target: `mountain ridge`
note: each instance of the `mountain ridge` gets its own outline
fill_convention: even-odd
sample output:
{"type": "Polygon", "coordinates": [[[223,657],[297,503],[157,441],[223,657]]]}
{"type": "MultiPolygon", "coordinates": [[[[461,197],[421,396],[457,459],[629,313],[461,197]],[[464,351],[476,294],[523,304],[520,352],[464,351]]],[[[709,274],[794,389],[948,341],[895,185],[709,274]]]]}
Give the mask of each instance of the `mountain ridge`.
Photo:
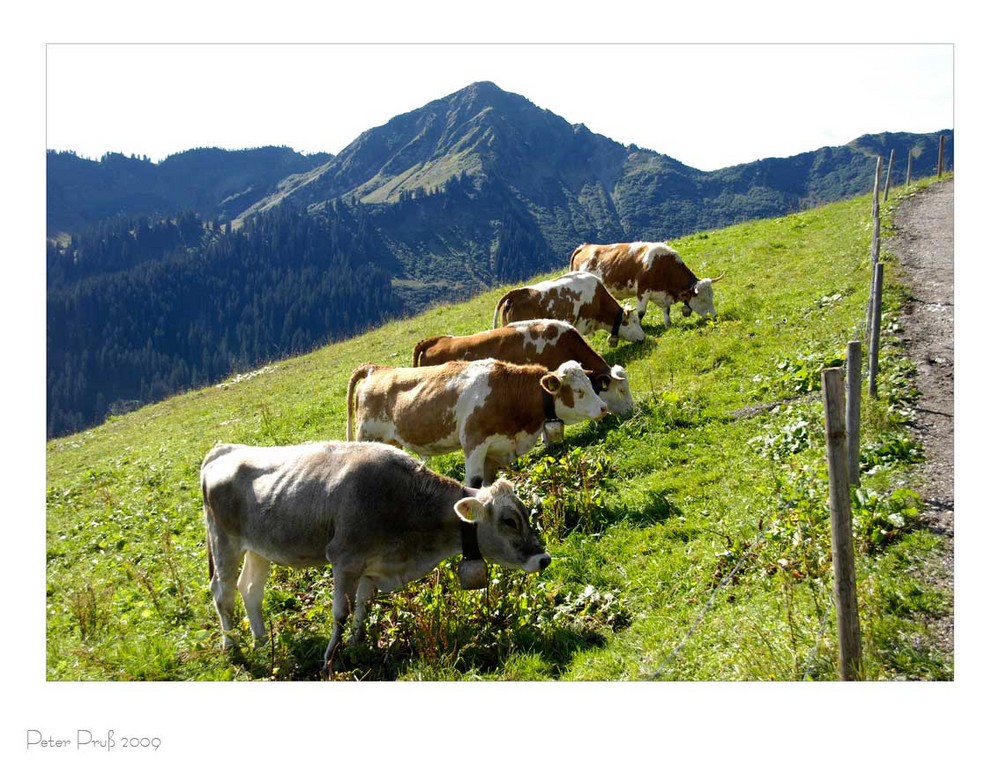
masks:
{"type": "MultiPolygon", "coordinates": [[[[864,136],[844,146],[702,172],[663,154],[614,141],[484,80],[366,130],[338,154],[300,154],[285,146],[229,151],[198,147],[157,162],[111,153],[94,162],[64,151],[47,152],[47,244],[49,432],[57,434],[98,422],[116,401],[147,401],[254,367],[264,359],[300,352],[380,322],[541,274],[565,269],[571,249],[582,242],[665,240],[749,220],[778,216],[870,191],[876,156],[912,154],[914,178],[933,174],[939,136],[952,140],[950,129],[936,134],[886,133],[864,136]]],[[[697,274],[713,268],[692,266],[697,274]]]]}

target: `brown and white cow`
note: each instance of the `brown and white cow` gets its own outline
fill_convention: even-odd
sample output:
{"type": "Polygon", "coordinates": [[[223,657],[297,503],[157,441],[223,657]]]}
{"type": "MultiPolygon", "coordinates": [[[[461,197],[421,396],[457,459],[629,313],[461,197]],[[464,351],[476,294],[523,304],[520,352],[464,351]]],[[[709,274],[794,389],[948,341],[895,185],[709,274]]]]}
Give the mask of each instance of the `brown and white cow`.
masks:
{"type": "Polygon", "coordinates": [[[328,664],[339,647],[350,607],[355,606],[352,642],[359,641],[368,604],[377,590],[389,591],[425,575],[443,559],[461,552],[468,558],[483,557],[502,566],[538,573],[551,563],[525,506],[504,479],[487,488],[473,489],[431,471],[403,451],[383,444],[330,441],[282,447],[255,447],[227,444],[216,445],[204,459],[200,474],[209,558],[210,587],[221,624],[224,648],[236,647],[234,609],[236,590],[240,590],[256,645],[267,641],[262,609],[265,583],[272,563],[295,567],[333,564],[333,632],[324,657],[328,664]]]}
{"type": "Polygon", "coordinates": [[[544,318],[562,320],[572,324],[581,334],[588,335],[598,330],[608,330],[611,335],[609,340],[612,345],[617,344],[618,338],[635,342],[642,341],[645,336],[634,310],[620,305],[594,274],[586,272],[570,272],[559,277],[509,291],[496,304],[492,327],[497,328],[498,320],[505,324],[516,321],[544,318]]]}
{"type": "Polygon", "coordinates": [[[621,365],[610,366],[573,326],[564,321],[545,319],[512,322],[502,327],[465,336],[442,335],[422,340],[414,346],[412,366],[434,365],[456,360],[469,361],[492,357],[502,361],[514,363],[535,363],[554,369],[567,361],[577,361],[589,375],[593,389],[607,404],[612,413],[626,415],[632,412],[634,404],[625,370],[621,365]]]}
{"type": "Polygon", "coordinates": [[[705,317],[716,316],[713,295],[713,284],[723,277],[698,279],[682,260],[677,252],[664,242],[633,242],[631,243],[595,244],[586,243],[577,247],[571,255],[570,269],[589,272],[600,278],[611,293],[618,299],[637,297],[637,312],[640,320],[644,317],[648,303],[652,301],[663,310],[665,325],[670,326],[669,309],[672,304],[682,301],[685,305],[683,313],[686,317],[693,311],[705,317]]]}
{"type": "Polygon", "coordinates": [[[441,365],[417,367],[394,367],[366,364],[356,369],[350,378],[347,391],[347,439],[382,441],[408,449],[423,457],[445,454],[461,449],[465,457],[465,483],[476,486],[493,482],[500,466],[507,465],[531,449],[542,434],[545,422],[576,423],[605,416],[608,405],[596,395],[585,372],[578,362],[568,361],[552,371],[541,365],[518,365],[491,359],[473,361],[452,361],[441,365]]]}

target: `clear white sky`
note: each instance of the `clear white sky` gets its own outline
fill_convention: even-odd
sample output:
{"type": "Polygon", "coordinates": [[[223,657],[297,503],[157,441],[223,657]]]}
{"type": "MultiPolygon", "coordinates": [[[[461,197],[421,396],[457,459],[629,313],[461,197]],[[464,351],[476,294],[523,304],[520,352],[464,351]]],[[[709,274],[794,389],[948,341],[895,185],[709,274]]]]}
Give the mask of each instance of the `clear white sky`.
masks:
{"type": "Polygon", "coordinates": [[[886,131],[932,132],[953,127],[953,46],[949,44],[477,44],[49,44],[46,49],[46,147],[97,159],[107,151],[149,156],[154,162],[176,152],[206,145],[232,149],[281,144],[303,152],[339,152],[362,132],[479,80],[487,80],[567,119],[625,144],[636,143],[703,170],[845,144],[861,135],[886,131]],[[892,74],[891,88],[879,88],[886,74],[892,74]]]}

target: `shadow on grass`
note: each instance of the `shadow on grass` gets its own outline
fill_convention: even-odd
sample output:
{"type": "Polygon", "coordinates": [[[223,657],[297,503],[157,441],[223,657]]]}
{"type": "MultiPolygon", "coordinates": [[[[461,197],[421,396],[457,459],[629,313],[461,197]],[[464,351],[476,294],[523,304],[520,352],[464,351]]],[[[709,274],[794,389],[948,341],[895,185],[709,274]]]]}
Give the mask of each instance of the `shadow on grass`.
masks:
{"type": "MultiPolygon", "coordinates": [[[[323,658],[328,642],[321,633],[312,635],[302,632],[278,633],[270,644],[254,649],[232,651],[228,662],[256,681],[392,681],[404,679],[455,681],[468,677],[507,680],[557,679],[567,669],[577,653],[606,646],[607,638],[603,631],[611,623],[584,601],[565,602],[561,597],[535,601],[537,621],[505,628],[491,606],[478,607],[470,618],[455,610],[428,627],[411,623],[402,634],[383,621],[379,625],[369,624],[364,640],[356,646],[342,645],[334,660],[331,672],[324,669],[323,658]],[[517,666],[525,660],[533,666],[527,673],[517,666]]],[[[621,614],[616,621],[620,628],[628,623],[621,614]]]]}
{"type": "Polygon", "coordinates": [[[666,491],[654,491],[645,494],[643,501],[639,507],[625,510],[617,521],[626,521],[638,527],[646,527],[663,523],[669,520],[683,517],[684,513],[680,507],[672,501],[666,491]]]}
{"type": "Polygon", "coordinates": [[[454,638],[445,638],[442,642],[424,643],[422,649],[409,642],[382,649],[370,639],[356,646],[343,645],[334,660],[332,671],[325,671],[322,663],[327,641],[319,636],[306,636],[277,645],[273,651],[268,646],[246,653],[233,651],[229,660],[255,680],[292,682],[307,681],[392,681],[417,677],[421,680],[459,681],[464,676],[518,680],[517,675],[509,675],[504,667],[519,656],[528,657],[541,662],[543,675],[533,674],[523,680],[535,680],[540,677],[556,679],[564,672],[578,652],[603,647],[607,640],[605,635],[593,628],[549,623],[543,626],[523,626],[480,645],[474,636],[464,643],[456,643],[454,638]]]}

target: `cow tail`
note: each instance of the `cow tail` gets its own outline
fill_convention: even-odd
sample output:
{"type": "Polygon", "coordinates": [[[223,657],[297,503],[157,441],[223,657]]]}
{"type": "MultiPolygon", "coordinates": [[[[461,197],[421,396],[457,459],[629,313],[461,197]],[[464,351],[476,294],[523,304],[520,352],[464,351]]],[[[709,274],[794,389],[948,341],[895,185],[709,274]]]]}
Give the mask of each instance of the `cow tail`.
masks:
{"type": "Polygon", "coordinates": [[[583,245],[579,245],[571,254],[569,264],[569,270],[572,271],[574,270],[574,264],[576,256],[579,254],[583,247],[583,245]]]}
{"type": "MultiPolygon", "coordinates": [[[[498,320],[500,320],[502,316],[502,309],[508,302],[514,291],[508,291],[497,303],[494,312],[492,324],[492,328],[498,328],[498,320]]],[[[503,323],[506,323],[505,319],[503,323]]]]}
{"type": "Polygon", "coordinates": [[[211,539],[208,524],[208,512],[209,508],[206,482],[203,473],[201,479],[201,485],[203,500],[203,513],[206,525],[206,542],[208,561],[209,580],[211,581],[214,577],[214,560],[211,539]]]}
{"type": "Polygon", "coordinates": [[[412,367],[417,367],[421,365],[421,358],[429,347],[440,339],[440,336],[437,336],[424,339],[418,342],[413,349],[412,362],[412,367]]]}
{"type": "Polygon", "coordinates": [[[208,560],[208,569],[209,573],[208,577],[210,581],[214,578],[214,560],[210,536],[206,524],[206,541],[208,560]]]}
{"type": "Polygon", "coordinates": [[[365,364],[355,369],[350,378],[347,389],[347,410],[346,433],[346,438],[349,442],[354,440],[354,425],[355,403],[354,394],[357,383],[363,379],[368,377],[377,367],[372,364],[365,364]]]}

